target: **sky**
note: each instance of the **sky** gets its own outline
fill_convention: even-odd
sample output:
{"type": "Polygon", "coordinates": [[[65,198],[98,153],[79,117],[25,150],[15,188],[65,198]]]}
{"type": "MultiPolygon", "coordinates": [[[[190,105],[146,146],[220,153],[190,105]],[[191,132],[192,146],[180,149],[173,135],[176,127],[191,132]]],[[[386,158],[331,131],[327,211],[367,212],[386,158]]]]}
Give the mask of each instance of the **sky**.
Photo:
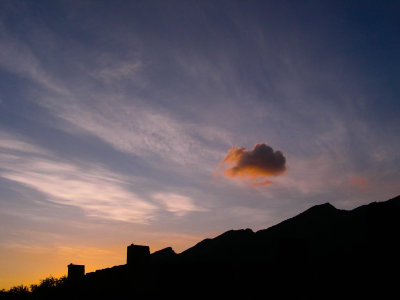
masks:
{"type": "Polygon", "coordinates": [[[84,264],[87,271],[124,264],[126,260],[126,246],[132,243],[150,246],[151,252],[170,246],[179,253],[207,237],[213,237],[231,229],[251,228],[255,231],[269,227],[297,214],[314,205],[328,202],[340,209],[350,209],[375,201],[384,201],[400,194],[400,38],[400,3],[396,1],[154,1],[5,1],[0,1],[0,289],[22,284],[36,283],[44,277],[65,275],[69,263],[84,264]]]}

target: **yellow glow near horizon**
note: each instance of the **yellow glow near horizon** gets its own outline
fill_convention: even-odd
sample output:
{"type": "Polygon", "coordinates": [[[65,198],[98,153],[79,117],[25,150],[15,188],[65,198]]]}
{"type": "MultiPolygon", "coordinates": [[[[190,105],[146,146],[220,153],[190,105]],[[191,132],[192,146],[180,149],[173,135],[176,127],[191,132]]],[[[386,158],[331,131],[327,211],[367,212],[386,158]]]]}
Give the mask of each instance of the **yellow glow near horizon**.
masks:
{"type": "MultiPolygon", "coordinates": [[[[12,287],[20,285],[30,286],[32,284],[39,284],[41,280],[51,276],[58,278],[67,275],[67,265],[70,263],[85,265],[85,273],[92,272],[101,269],[121,265],[126,263],[126,248],[130,242],[124,244],[112,245],[97,245],[96,247],[68,246],[59,246],[39,247],[34,245],[25,247],[19,246],[0,247],[0,264],[1,268],[0,285],[0,290],[3,289],[7,290],[12,287]]],[[[201,240],[201,237],[190,237],[186,235],[172,234],[170,238],[166,237],[147,243],[137,242],[149,246],[152,253],[166,247],[171,246],[178,253],[192,246],[201,240]]]]}

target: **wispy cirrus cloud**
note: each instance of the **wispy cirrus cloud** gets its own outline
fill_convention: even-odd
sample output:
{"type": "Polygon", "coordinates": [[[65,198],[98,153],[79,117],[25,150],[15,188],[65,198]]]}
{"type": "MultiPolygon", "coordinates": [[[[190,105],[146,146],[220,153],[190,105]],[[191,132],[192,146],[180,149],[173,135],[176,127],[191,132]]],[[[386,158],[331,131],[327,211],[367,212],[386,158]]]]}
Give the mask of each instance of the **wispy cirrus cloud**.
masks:
{"type": "Polygon", "coordinates": [[[173,193],[157,193],[153,195],[154,199],[164,206],[167,211],[172,213],[178,216],[183,216],[191,212],[198,211],[205,211],[205,209],[195,204],[195,202],[189,197],[173,193]]]}
{"type": "Polygon", "coordinates": [[[136,79],[138,71],[140,70],[143,65],[142,61],[136,60],[137,61],[121,62],[117,64],[111,62],[110,64],[103,67],[101,69],[91,73],[93,77],[97,78],[106,83],[111,83],[123,79],[129,78],[133,79],[134,78],[136,79]]]}
{"type": "Polygon", "coordinates": [[[68,90],[56,81],[55,77],[50,74],[43,68],[42,63],[27,44],[13,37],[4,30],[0,24],[0,68],[1,68],[11,73],[16,74],[24,78],[29,78],[29,79],[52,92],[60,94],[68,94],[68,90]]]}
{"type": "Polygon", "coordinates": [[[80,162],[64,162],[51,155],[46,151],[25,141],[14,138],[9,134],[1,134],[0,139],[0,176],[27,186],[44,194],[49,201],[60,204],[79,207],[89,216],[113,220],[137,223],[147,223],[153,219],[155,212],[159,210],[159,207],[139,197],[129,189],[129,180],[123,176],[97,165],[80,162]]]}
{"type": "Polygon", "coordinates": [[[38,102],[59,117],[69,122],[79,129],[93,134],[112,146],[118,151],[146,158],[156,157],[166,161],[184,165],[198,165],[199,169],[204,168],[212,169],[212,160],[217,160],[222,152],[217,148],[209,145],[209,139],[225,143],[230,140],[230,134],[220,129],[210,127],[199,128],[194,124],[182,122],[168,115],[159,113],[137,106],[122,99],[115,99],[111,101],[107,99],[94,101],[90,106],[73,99],[69,101],[54,101],[54,99],[48,99],[38,102]]]}
{"type": "Polygon", "coordinates": [[[15,136],[12,135],[8,133],[0,131],[0,148],[1,152],[6,153],[21,152],[33,154],[38,155],[49,154],[46,150],[40,147],[34,145],[28,142],[26,142],[20,139],[16,139],[15,136]]]}
{"type": "Polygon", "coordinates": [[[213,170],[213,160],[218,160],[222,153],[215,144],[226,145],[232,144],[232,135],[227,131],[209,124],[200,126],[194,122],[180,120],[173,113],[162,110],[158,111],[139,103],[146,102],[146,96],[142,99],[137,99],[133,96],[117,89],[111,92],[95,83],[99,80],[107,84],[127,78],[131,79],[133,85],[137,78],[139,85],[143,85],[143,79],[139,79],[141,70],[146,68],[145,64],[137,58],[127,61],[110,57],[104,63],[94,67],[89,63],[82,61],[82,72],[78,74],[79,80],[56,74],[49,69],[44,67],[41,58],[36,55],[29,45],[12,37],[5,32],[0,38],[1,43],[0,66],[8,71],[30,79],[41,88],[32,99],[35,103],[45,108],[52,115],[71,124],[71,128],[67,129],[64,122],[60,125],[60,129],[79,131],[89,133],[99,138],[119,151],[145,158],[156,158],[181,165],[197,165],[198,169],[213,170]]]}
{"type": "Polygon", "coordinates": [[[217,157],[216,153],[194,138],[185,130],[185,125],[168,116],[137,107],[131,104],[124,103],[124,101],[115,99],[115,101],[104,102],[98,101],[92,104],[97,109],[90,109],[85,105],[74,100],[68,102],[44,101],[40,103],[55,114],[84,130],[100,138],[111,145],[116,149],[123,152],[143,157],[150,157],[154,155],[170,161],[174,161],[178,163],[192,163],[202,158],[211,156],[217,157]]]}

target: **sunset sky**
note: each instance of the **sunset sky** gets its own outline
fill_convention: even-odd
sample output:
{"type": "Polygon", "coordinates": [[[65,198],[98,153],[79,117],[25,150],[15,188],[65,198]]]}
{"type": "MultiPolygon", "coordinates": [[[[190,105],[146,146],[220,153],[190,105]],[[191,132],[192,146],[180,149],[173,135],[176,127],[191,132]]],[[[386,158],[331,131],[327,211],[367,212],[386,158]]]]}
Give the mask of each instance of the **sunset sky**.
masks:
{"type": "Polygon", "coordinates": [[[36,283],[49,275],[65,275],[68,263],[85,264],[87,271],[124,264],[126,259],[126,246],[132,243],[149,245],[152,252],[168,246],[180,253],[206,237],[213,237],[231,229],[249,228],[257,230],[269,227],[314,205],[329,202],[339,209],[350,209],[374,201],[383,201],[400,194],[400,1],[144,1],[4,1],[0,2],[0,289],[20,284],[36,283]]]}

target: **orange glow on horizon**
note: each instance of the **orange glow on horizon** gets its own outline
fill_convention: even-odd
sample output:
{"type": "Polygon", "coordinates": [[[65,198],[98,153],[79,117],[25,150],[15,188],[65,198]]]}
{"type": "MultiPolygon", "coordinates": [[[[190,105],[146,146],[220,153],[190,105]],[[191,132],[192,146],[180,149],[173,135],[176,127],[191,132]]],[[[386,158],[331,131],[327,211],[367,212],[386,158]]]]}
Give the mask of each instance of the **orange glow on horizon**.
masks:
{"type": "Polygon", "coordinates": [[[193,236],[182,234],[171,234],[171,236],[160,237],[147,243],[142,240],[110,245],[103,245],[99,244],[94,247],[80,246],[58,246],[40,247],[36,246],[26,247],[11,246],[6,249],[0,249],[0,263],[3,273],[8,275],[0,277],[0,289],[8,290],[12,287],[22,285],[30,287],[33,284],[39,284],[41,280],[52,276],[58,278],[67,275],[67,265],[71,263],[85,265],[85,273],[93,272],[97,270],[111,267],[126,264],[126,247],[132,243],[146,245],[150,247],[150,252],[152,253],[167,247],[171,246],[176,253],[179,253],[194,245],[205,237],[193,236]]]}

